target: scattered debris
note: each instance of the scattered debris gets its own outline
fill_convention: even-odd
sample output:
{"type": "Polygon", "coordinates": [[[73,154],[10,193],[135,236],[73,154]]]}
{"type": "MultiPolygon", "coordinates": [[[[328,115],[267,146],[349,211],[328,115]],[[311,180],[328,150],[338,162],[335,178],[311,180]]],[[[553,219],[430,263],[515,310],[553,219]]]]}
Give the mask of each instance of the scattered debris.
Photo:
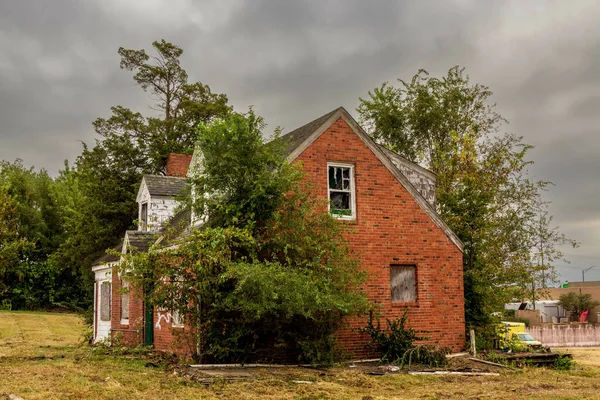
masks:
{"type": "Polygon", "coordinates": [[[505,356],[508,361],[512,361],[518,364],[523,363],[521,364],[541,365],[554,364],[558,358],[563,357],[567,357],[572,359],[572,355],[565,353],[516,353],[512,354],[506,354],[505,356]]]}
{"type": "Polygon", "coordinates": [[[411,375],[448,375],[471,376],[499,376],[499,373],[489,372],[471,372],[449,371],[409,371],[408,374],[411,375]]]}
{"type": "Polygon", "coordinates": [[[377,359],[368,359],[358,360],[352,361],[352,364],[363,363],[374,363],[379,362],[382,360],[379,358],[375,358],[377,359]]]}
{"type": "Polygon", "coordinates": [[[450,359],[458,357],[465,357],[470,355],[470,353],[468,352],[462,352],[460,353],[448,354],[447,353],[446,358],[450,359]]]}
{"type": "Polygon", "coordinates": [[[190,368],[204,369],[227,368],[286,368],[301,367],[305,367],[305,365],[300,365],[270,364],[195,364],[193,365],[189,365],[190,368]]]}
{"type": "Polygon", "coordinates": [[[485,364],[499,367],[509,369],[514,369],[514,368],[501,364],[484,360],[478,359],[479,358],[470,357],[469,360],[485,364]]]}

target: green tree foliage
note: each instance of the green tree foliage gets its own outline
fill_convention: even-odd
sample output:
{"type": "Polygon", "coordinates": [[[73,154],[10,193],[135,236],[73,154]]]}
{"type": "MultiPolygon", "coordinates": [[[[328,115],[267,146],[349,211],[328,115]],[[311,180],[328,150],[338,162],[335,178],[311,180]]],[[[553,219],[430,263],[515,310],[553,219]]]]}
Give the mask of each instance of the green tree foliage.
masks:
{"type": "Polygon", "coordinates": [[[566,311],[571,313],[571,320],[578,321],[580,316],[584,311],[589,310],[600,305],[600,301],[592,300],[591,294],[578,293],[574,292],[569,292],[560,296],[558,305],[562,307],[566,311]]]}
{"type": "Polygon", "coordinates": [[[145,91],[149,92],[155,102],[152,107],[158,115],[145,117],[140,113],[121,106],[111,107],[113,115],[107,119],[99,118],[94,123],[95,131],[104,139],[96,144],[104,150],[110,158],[108,165],[112,162],[127,173],[129,169],[139,172],[158,174],[165,173],[166,159],[170,153],[191,153],[196,137],[194,129],[199,123],[207,123],[218,117],[225,115],[230,111],[225,94],[213,94],[209,87],[199,82],[189,83],[187,72],[179,65],[183,50],[174,44],[161,40],[152,43],[156,55],[150,56],[143,50],[136,50],[119,48],[118,52],[121,58],[120,68],[135,72],[134,81],[145,91]]]}
{"type": "Polygon", "coordinates": [[[19,275],[24,256],[32,246],[27,240],[19,234],[19,223],[14,202],[9,196],[5,188],[0,188],[0,298],[1,304],[5,307],[12,308],[12,286],[14,282],[19,275]]]}
{"type": "Polygon", "coordinates": [[[1,279],[0,300],[10,302],[13,308],[35,308],[56,306],[64,302],[71,302],[78,295],[73,289],[71,271],[60,265],[49,262],[49,256],[58,248],[64,237],[61,210],[62,206],[55,183],[44,170],[25,169],[18,159],[15,163],[0,162],[0,192],[2,207],[0,219],[2,223],[0,258],[0,273],[1,279]]]}
{"type": "Polygon", "coordinates": [[[310,189],[297,169],[287,163],[279,139],[267,144],[262,139],[263,120],[250,111],[247,115],[233,114],[221,120],[199,127],[199,143],[204,155],[192,181],[196,211],[205,222],[200,228],[183,237],[164,239],[158,247],[132,257],[122,270],[137,287],[154,288],[146,291],[146,301],[162,309],[173,310],[185,316],[192,329],[191,347],[202,361],[239,362],[297,359],[314,362],[332,362],[335,350],[333,334],[340,325],[343,317],[367,309],[367,299],[359,288],[364,278],[345,243],[342,226],[326,212],[327,206],[308,194],[310,189]],[[165,248],[164,242],[178,245],[165,248]]]}
{"type": "Polygon", "coordinates": [[[163,40],[152,43],[154,55],[147,54],[145,50],[119,49],[122,69],[134,72],[134,82],[151,95],[153,114],[146,116],[122,106],[112,107],[112,116],[106,119],[98,118],[94,123],[94,128],[100,137],[93,146],[84,145],[82,153],[77,159],[74,168],[65,167],[58,181],[69,209],[65,210],[65,228],[68,233],[66,240],[52,259],[79,272],[82,277],[82,284],[87,294],[87,302],[91,301],[93,277],[90,270],[91,263],[107,249],[115,245],[127,229],[131,229],[137,216],[136,194],[143,174],[164,174],[168,153],[192,153],[196,137],[195,126],[199,123],[206,123],[230,113],[226,95],[212,93],[209,87],[199,82],[188,82],[188,75],[179,62],[184,51],[177,46],[163,40]]]}
{"type": "Polygon", "coordinates": [[[397,88],[386,83],[370,92],[368,98],[362,100],[358,110],[362,121],[376,140],[414,162],[423,164],[437,175],[437,211],[464,243],[465,308],[468,324],[483,325],[489,323],[491,313],[502,309],[502,304],[514,298],[529,295],[555,276],[553,262],[563,256],[557,248],[564,244],[577,244],[556,231],[547,215],[546,204],[541,201],[541,193],[549,182],[532,181],[527,172],[527,154],[531,147],[523,142],[521,137],[500,133],[505,121],[490,102],[492,92],[485,86],[471,83],[463,69],[454,66],[443,79],[431,77],[422,69],[409,81],[401,81],[397,88]]]}

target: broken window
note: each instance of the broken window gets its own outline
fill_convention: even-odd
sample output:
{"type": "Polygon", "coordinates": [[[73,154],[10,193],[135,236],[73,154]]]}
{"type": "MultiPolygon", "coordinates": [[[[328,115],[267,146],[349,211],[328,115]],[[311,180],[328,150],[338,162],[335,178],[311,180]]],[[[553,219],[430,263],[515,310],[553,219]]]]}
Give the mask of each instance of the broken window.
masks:
{"type": "Polygon", "coordinates": [[[124,290],[126,290],[125,292],[121,293],[121,321],[124,322],[128,323],[129,317],[129,282],[125,280],[121,281],[123,291],[124,290]]]}
{"type": "Polygon", "coordinates": [[[141,207],[140,218],[140,222],[141,230],[143,231],[147,231],[147,226],[148,204],[146,203],[142,203],[141,207]]]}
{"type": "Polygon", "coordinates": [[[416,289],[416,274],[415,276],[416,269],[414,265],[390,265],[390,274],[391,296],[393,302],[417,302],[416,289]]]}
{"type": "Polygon", "coordinates": [[[350,219],[355,218],[355,203],[354,180],[354,166],[345,164],[334,164],[330,163],[328,166],[328,181],[329,203],[330,213],[341,218],[350,219]]]}
{"type": "Polygon", "coordinates": [[[111,284],[108,282],[103,282],[100,286],[100,321],[111,321],[111,284]]]}

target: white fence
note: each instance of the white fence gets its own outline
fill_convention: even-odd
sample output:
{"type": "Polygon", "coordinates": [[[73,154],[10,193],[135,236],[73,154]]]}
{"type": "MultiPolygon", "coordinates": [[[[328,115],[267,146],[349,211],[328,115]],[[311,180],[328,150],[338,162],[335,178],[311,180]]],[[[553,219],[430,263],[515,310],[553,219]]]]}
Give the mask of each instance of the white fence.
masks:
{"type": "Polygon", "coordinates": [[[600,346],[600,325],[592,324],[558,324],[554,325],[548,325],[532,326],[527,329],[533,335],[535,339],[540,341],[546,346],[564,346],[579,347],[600,346]]]}

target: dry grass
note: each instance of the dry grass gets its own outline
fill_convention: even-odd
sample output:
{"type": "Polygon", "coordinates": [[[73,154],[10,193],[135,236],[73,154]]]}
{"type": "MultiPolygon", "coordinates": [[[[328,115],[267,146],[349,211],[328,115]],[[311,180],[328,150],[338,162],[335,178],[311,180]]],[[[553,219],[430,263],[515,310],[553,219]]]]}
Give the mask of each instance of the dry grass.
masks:
{"type": "Polygon", "coordinates": [[[71,346],[77,346],[85,329],[81,319],[76,314],[65,314],[38,312],[20,312],[0,311],[0,358],[14,355],[23,356],[29,356],[46,353],[48,348],[71,346]]]}
{"type": "Polygon", "coordinates": [[[78,343],[84,328],[74,315],[33,313],[0,312],[0,399],[13,392],[25,399],[140,399],[144,398],[209,399],[294,399],[298,400],[337,399],[450,399],[454,398],[477,399],[600,399],[600,349],[570,350],[579,364],[574,370],[565,372],[542,369],[526,369],[515,372],[508,372],[498,377],[420,376],[397,375],[371,376],[347,369],[334,369],[332,374],[320,375],[319,371],[304,369],[259,374],[256,380],[231,383],[222,382],[205,386],[175,375],[167,369],[147,366],[147,359],[124,355],[107,354],[101,349],[82,347],[78,343]],[[294,380],[312,383],[293,383],[294,380]],[[53,357],[39,360],[39,356],[53,357]]]}

